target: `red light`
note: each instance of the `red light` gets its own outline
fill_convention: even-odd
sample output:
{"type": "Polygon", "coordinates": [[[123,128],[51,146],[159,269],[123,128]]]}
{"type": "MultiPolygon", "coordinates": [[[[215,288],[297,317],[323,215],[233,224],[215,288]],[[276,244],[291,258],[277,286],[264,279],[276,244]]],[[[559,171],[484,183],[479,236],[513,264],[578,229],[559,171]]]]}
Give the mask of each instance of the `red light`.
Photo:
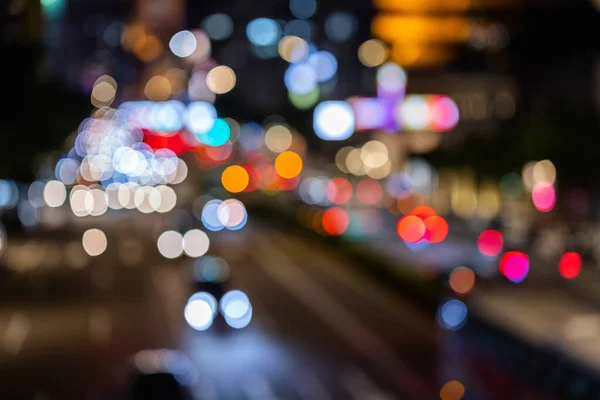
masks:
{"type": "Polygon", "coordinates": [[[322,218],[322,227],[328,234],[338,236],[336,235],[340,235],[346,231],[349,225],[349,219],[348,215],[345,210],[338,207],[333,207],[324,212],[322,218]]]}
{"type": "Polygon", "coordinates": [[[479,251],[484,255],[490,257],[494,257],[498,255],[502,250],[503,246],[503,235],[499,231],[493,230],[487,230],[482,232],[478,239],[478,243],[477,243],[479,251]]]}
{"type": "Polygon", "coordinates": [[[294,178],[288,179],[282,177],[278,175],[277,174],[275,182],[275,186],[280,190],[283,191],[287,191],[294,190],[298,185],[300,181],[300,175],[295,176],[294,178]]]}
{"type": "Polygon", "coordinates": [[[529,261],[528,257],[525,253],[517,251],[509,251],[503,255],[500,261],[500,271],[505,277],[513,282],[518,283],[522,282],[527,276],[529,269],[529,261]]]}
{"type": "Polygon", "coordinates": [[[559,264],[559,269],[560,273],[563,277],[567,279],[571,279],[575,278],[579,274],[581,270],[582,262],[581,258],[579,254],[575,252],[566,252],[561,258],[559,264]]]}
{"type": "Polygon", "coordinates": [[[376,180],[369,178],[362,180],[357,184],[356,191],[356,196],[360,202],[366,205],[374,205],[380,202],[382,198],[383,194],[383,190],[381,184],[376,180]]]}
{"type": "Polygon", "coordinates": [[[155,134],[154,132],[143,129],[144,136],[143,141],[149,145],[153,150],[158,150],[164,148],[171,150],[177,155],[183,154],[188,148],[187,144],[179,133],[176,133],[170,136],[166,136],[155,134]]]}
{"type": "Polygon", "coordinates": [[[445,219],[439,216],[430,216],[423,221],[427,229],[427,233],[426,237],[430,243],[439,243],[445,240],[448,234],[448,225],[445,219]]]}
{"type": "Polygon", "coordinates": [[[400,237],[405,241],[411,243],[417,242],[423,238],[426,232],[426,228],[425,224],[421,218],[414,216],[409,215],[402,218],[398,223],[397,228],[397,232],[400,237]]]}
{"type": "Polygon", "coordinates": [[[411,211],[409,215],[413,215],[418,217],[424,220],[429,217],[437,215],[436,211],[432,208],[428,206],[421,205],[416,207],[411,211]]]}
{"type": "Polygon", "coordinates": [[[327,184],[326,191],[327,198],[333,203],[338,205],[347,203],[351,199],[352,195],[352,186],[350,182],[346,179],[342,178],[334,178],[327,184]]]}

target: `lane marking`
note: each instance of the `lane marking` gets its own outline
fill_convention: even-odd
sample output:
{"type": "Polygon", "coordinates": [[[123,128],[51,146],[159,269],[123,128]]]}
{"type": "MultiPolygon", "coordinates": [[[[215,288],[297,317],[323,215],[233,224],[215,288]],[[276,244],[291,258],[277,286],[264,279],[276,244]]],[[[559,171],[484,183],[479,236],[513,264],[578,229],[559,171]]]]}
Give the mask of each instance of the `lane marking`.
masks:
{"type": "MultiPolygon", "coordinates": [[[[427,329],[427,325],[431,325],[434,329],[436,327],[432,324],[428,324],[429,320],[421,315],[416,308],[407,303],[400,302],[388,293],[378,290],[373,284],[371,280],[362,281],[358,279],[357,272],[350,271],[348,266],[342,264],[338,261],[324,254],[324,251],[317,249],[311,249],[295,237],[292,244],[292,237],[288,242],[294,255],[309,261],[312,266],[330,277],[342,282],[350,289],[362,297],[372,300],[379,308],[383,309],[388,313],[402,319],[405,322],[410,319],[410,327],[421,335],[426,337],[430,340],[437,340],[437,336],[432,329],[427,329]],[[320,257],[307,258],[311,251],[313,255],[318,252],[320,257]],[[326,256],[326,260],[322,258],[326,256]]],[[[283,237],[279,237],[273,232],[274,240],[282,248],[286,247],[283,237]]]]}
{"type": "Polygon", "coordinates": [[[21,350],[26,339],[31,329],[31,323],[29,318],[23,314],[19,313],[14,313],[8,321],[7,327],[2,339],[2,343],[7,353],[17,356],[21,350]]]}
{"type": "Polygon", "coordinates": [[[421,398],[432,395],[431,391],[427,384],[405,364],[394,356],[393,350],[388,347],[380,337],[371,331],[341,303],[311,280],[308,275],[299,268],[289,256],[273,246],[271,241],[261,233],[255,232],[256,244],[259,251],[251,253],[259,267],[283,286],[343,339],[354,351],[377,367],[379,372],[388,376],[391,382],[399,384],[401,389],[421,398]]]}

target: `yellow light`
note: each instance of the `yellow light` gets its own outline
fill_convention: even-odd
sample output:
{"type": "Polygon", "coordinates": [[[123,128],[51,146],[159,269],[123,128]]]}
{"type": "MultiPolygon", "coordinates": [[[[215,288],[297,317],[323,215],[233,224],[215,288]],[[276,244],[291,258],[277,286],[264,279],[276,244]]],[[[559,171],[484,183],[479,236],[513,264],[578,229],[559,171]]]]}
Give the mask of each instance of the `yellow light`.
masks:
{"type": "Polygon", "coordinates": [[[278,47],[278,52],[282,59],[286,60],[284,61],[295,63],[304,61],[308,56],[308,51],[309,51],[307,42],[303,39],[296,36],[291,35],[283,37],[279,42],[278,47]]]}
{"type": "Polygon", "coordinates": [[[301,173],[303,166],[302,160],[298,154],[291,151],[287,151],[282,153],[276,158],[275,163],[275,169],[280,176],[286,179],[290,179],[296,177],[301,173]]]}
{"type": "Polygon", "coordinates": [[[162,52],[163,48],[161,41],[158,37],[152,34],[147,34],[143,39],[136,42],[133,47],[133,52],[141,61],[148,62],[155,60],[162,52]]]}
{"type": "Polygon", "coordinates": [[[144,90],[145,94],[147,98],[153,101],[164,101],[168,99],[171,95],[172,88],[170,83],[168,79],[162,76],[153,76],[147,83],[144,90]]]}
{"type": "Polygon", "coordinates": [[[234,71],[229,67],[225,66],[218,66],[209,71],[206,77],[206,83],[208,87],[213,93],[218,94],[224,94],[230,91],[235,87],[236,81],[236,75],[234,71]]]}
{"type": "Polygon", "coordinates": [[[265,143],[268,149],[275,153],[280,153],[287,150],[291,147],[293,138],[291,131],[285,126],[281,125],[274,125],[267,129],[265,136],[265,143]]]}
{"type": "Polygon", "coordinates": [[[387,45],[381,41],[376,39],[372,39],[366,41],[362,43],[358,50],[358,58],[362,64],[368,67],[373,67],[378,66],[384,63],[388,59],[389,51],[387,45]]]}
{"type": "Polygon", "coordinates": [[[247,171],[242,167],[237,165],[233,165],[226,168],[223,173],[221,179],[224,188],[228,191],[232,193],[237,193],[241,192],[246,189],[249,183],[249,176],[247,171]]]}

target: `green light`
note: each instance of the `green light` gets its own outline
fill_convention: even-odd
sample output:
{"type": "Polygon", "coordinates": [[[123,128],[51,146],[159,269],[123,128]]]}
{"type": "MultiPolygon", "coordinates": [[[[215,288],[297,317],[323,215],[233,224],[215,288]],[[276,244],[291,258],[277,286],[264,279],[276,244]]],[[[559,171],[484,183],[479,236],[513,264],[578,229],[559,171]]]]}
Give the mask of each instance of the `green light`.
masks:
{"type": "Polygon", "coordinates": [[[290,101],[296,108],[304,110],[312,107],[318,102],[320,94],[319,86],[315,86],[315,88],[310,92],[306,94],[297,94],[292,92],[288,92],[288,97],[290,101]]]}

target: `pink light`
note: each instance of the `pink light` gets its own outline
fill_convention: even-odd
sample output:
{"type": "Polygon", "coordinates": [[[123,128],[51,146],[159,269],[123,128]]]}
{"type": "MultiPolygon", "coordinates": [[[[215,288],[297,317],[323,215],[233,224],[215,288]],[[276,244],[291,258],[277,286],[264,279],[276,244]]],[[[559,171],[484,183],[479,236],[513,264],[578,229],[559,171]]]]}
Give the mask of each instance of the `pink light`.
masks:
{"type": "Polygon", "coordinates": [[[532,200],[536,209],[543,212],[547,212],[551,211],[554,207],[556,200],[556,194],[555,190],[553,186],[546,183],[538,183],[534,185],[532,193],[532,200]]]}
{"type": "Polygon", "coordinates": [[[503,275],[512,282],[519,283],[525,279],[529,270],[529,260],[527,254],[517,251],[509,251],[503,255],[500,261],[500,270],[503,275]]]}
{"type": "Polygon", "coordinates": [[[434,130],[445,131],[453,129],[458,124],[459,118],[459,111],[457,106],[453,100],[446,96],[437,96],[431,106],[432,123],[434,130]]]}

